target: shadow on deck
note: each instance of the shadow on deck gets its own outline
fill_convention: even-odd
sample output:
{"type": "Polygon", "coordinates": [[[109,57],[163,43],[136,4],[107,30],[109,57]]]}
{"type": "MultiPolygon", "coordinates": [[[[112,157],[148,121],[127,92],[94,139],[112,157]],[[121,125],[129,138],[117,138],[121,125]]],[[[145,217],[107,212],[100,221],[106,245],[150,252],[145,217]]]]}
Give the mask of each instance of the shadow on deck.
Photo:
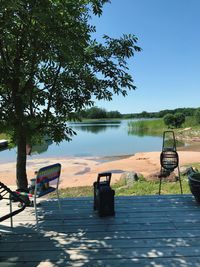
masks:
{"type": "Polygon", "coordinates": [[[20,214],[14,217],[14,229],[9,228],[9,221],[5,221],[0,224],[0,266],[20,266],[33,267],[38,266],[42,267],[51,266],[148,266],[179,266],[183,267],[188,266],[200,266],[200,206],[196,203],[191,195],[165,195],[161,196],[142,196],[116,197],[115,202],[116,217],[99,218],[97,214],[93,211],[93,198],[61,199],[62,211],[60,214],[56,201],[52,200],[42,202],[40,209],[40,231],[37,233],[33,210],[33,208],[28,208],[20,214]]]}

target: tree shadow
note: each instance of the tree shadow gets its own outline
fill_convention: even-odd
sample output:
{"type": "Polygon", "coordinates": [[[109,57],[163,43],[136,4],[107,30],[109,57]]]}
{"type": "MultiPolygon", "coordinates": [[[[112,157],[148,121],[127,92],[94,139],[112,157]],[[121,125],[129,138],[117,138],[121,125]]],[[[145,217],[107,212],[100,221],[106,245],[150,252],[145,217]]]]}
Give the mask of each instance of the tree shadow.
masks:
{"type": "MultiPolygon", "coordinates": [[[[151,205],[146,209],[142,199],[136,200],[129,198],[124,199],[120,197],[116,199],[116,216],[100,218],[92,209],[92,198],[84,198],[80,201],[69,199],[62,199],[62,212],[58,213],[56,201],[52,200],[47,202],[43,202],[39,210],[40,223],[38,232],[34,220],[29,222],[23,221],[15,226],[15,218],[14,221],[14,227],[12,230],[7,226],[1,226],[0,253],[0,262],[6,265],[0,265],[1,266],[90,266],[148,266],[152,267],[159,266],[179,266],[183,267],[190,266],[199,266],[200,262],[199,256],[200,252],[199,242],[200,238],[198,226],[200,221],[200,217],[197,213],[196,204],[194,201],[188,201],[188,207],[192,210],[187,209],[182,215],[188,214],[187,219],[183,220],[182,227],[176,217],[172,218],[163,210],[167,207],[163,200],[157,202],[161,209],[160,214],[155,217],[150,216],[156,205],[151,205]],[[192,222],[192,226],[187,226],[192,222]]],[[[179,212],[175,205],[174,212],[179,212]]]]}

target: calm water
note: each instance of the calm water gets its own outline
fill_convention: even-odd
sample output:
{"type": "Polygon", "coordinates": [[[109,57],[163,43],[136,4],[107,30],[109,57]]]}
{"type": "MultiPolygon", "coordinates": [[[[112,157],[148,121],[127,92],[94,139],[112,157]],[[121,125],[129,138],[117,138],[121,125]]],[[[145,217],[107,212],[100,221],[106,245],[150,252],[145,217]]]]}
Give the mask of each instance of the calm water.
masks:
{"type": "MultiPolygon", "coordinates": [[[[66,156],[105,156],[126,155],[133,154],[137,152],[152,151],[160,151],[162,146],[162,137],[142,136],[133,135],[128,133],[128,120],[122,120],[120,121],[114,121],[95,123],[70,123],[70,126],[75,130],[77,134],[70,143],[65,141],[57,145],[54,143],[48,143],[42,146],[38,146],[34,147],[34,151],[32,155],[27,157],[30,158],[61,157],[66,156]]],[[[13,161],[16,159],[16,150],[15,148],[11,150],[5,150],[0,153],[0,162],[13,161]]]]}

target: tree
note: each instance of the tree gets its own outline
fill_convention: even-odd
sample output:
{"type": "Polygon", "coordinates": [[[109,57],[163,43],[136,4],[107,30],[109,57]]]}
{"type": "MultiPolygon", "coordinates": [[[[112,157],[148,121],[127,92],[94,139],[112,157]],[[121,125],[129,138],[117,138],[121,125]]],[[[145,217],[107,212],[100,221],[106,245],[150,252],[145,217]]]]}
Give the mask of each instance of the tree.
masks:
{"type": "Polygon", "coordinates": [[[181,127],[181,126],[185,121],[185,115],[184,114],[179,112],[180,113],[177,113],[173,116],[175,116],[175,127],[177,128],[181,127]]]}
{"type": "Polygon", "coordinates": [[[173,127],[174,126],[174,122],[175,120],[174,115],[170,114],[166,114],[163,119],[165,124],[169,127],[173,127]]]}
{"type": "Polygon", "coordinates": [[[110,111],[108,112],[107,113],[107,117],[110,118],[122,118],[122,114],[118,111],[110,111]]]}
{"type": "Polygon", "coordinates": [[[140,118],[149,118],[149,113],[145,111],[141,112],[140,116],[142,117],[140,118]]]}
{"type": "Polygon", "coordinates": [[[195,113],[195,118],[197,123],[200,124],[200,108],[198,108],[195,113]]]}
{"type": "Polygon", "coordinates": [[[0,15],[0,107],[1,129],[10,133],[17,146],[17,153],[16,176],[18,188],[27,190],[26,165],[26,144],[34,144],[35,140],[46,134],[55,142],[59,142],[64,139],[69,140],[75,133],[67,125],[65,121],[75,119],[76,114],[86,107],[93,104],[92,95],[97,99],[112,100],[113,94],[119,94],[126,95],[128,89],[135,89],[132,76],[128,73],[127,59],[132,57],[136,51],[142,50],[136,44],[138,39],[133,35],[124,35],[117,40],[108,36],[103,36],[103,42],[99,43],[94,39],[95,27],[89,24],[90,14],[101,16],[103,5],[110,0],[71,0],[67,1],[57,0],[1,0],[0,15]]]}
{"type": "Polygon", "coordinates": [[[174,127],[177,128],[181,127],[181,126],[185,121],[185,115],[182,113],[176,113],[175,115],[171,114],[166,114],[163,119],[164,119],[164,123],[169,127],[173,127],[172,128],[174,127]]]}
{"type": "Polygon", "coordinates": [[[92,119],[100,119],[105,118],[107,117],[107,113],[105,109],[96,107],[94,107],[90,108],[87,112],[87,118],[92,119]]]}

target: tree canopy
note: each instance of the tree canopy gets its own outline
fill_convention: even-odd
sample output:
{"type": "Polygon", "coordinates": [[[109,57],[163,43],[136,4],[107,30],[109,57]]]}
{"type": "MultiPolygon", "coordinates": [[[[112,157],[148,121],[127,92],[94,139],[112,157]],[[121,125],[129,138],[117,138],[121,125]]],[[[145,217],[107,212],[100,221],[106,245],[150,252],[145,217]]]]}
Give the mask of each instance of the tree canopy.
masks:
{"type": "Polygon", "coordinates": [[[90,25],[90,17],[91,13],[101,16],[103,6],[109,0],[70,0],[66,1],[58,0],[1,0],[0,13],[0,106],[1,128],[9,132],[17,146],[17,184],[19,188],[27,189],[26,166],[26,145],[34,143],[35,138],[46,134],[55,141],[59,142],[64,139],[70,139],[74,133],[67,125],[65,121],[75,119],[77,114],[84,108],[93,105],[92,96],[98,99],[112,100],[113,94],[121,94],[125,96],[128,90],[135,89],[133,78],[128,72],[127,59],[131,58],[135,52],[142,50],[137,45],[137,39],[135,35],[125,34],[118,39],[104,35],[102,43],[97,42],[93,37],[96,30],[94,26],[90,25]]]}
{"type": "Polygon", "coordinates": [[[173,128],[177,128],[181,127],[181,126],[185,121],[185,115],[182,113],[175,113],[177,114],[172,115],[174,114],[166,114],[163,119],[165,124],[169,127],[173,128]]]}

